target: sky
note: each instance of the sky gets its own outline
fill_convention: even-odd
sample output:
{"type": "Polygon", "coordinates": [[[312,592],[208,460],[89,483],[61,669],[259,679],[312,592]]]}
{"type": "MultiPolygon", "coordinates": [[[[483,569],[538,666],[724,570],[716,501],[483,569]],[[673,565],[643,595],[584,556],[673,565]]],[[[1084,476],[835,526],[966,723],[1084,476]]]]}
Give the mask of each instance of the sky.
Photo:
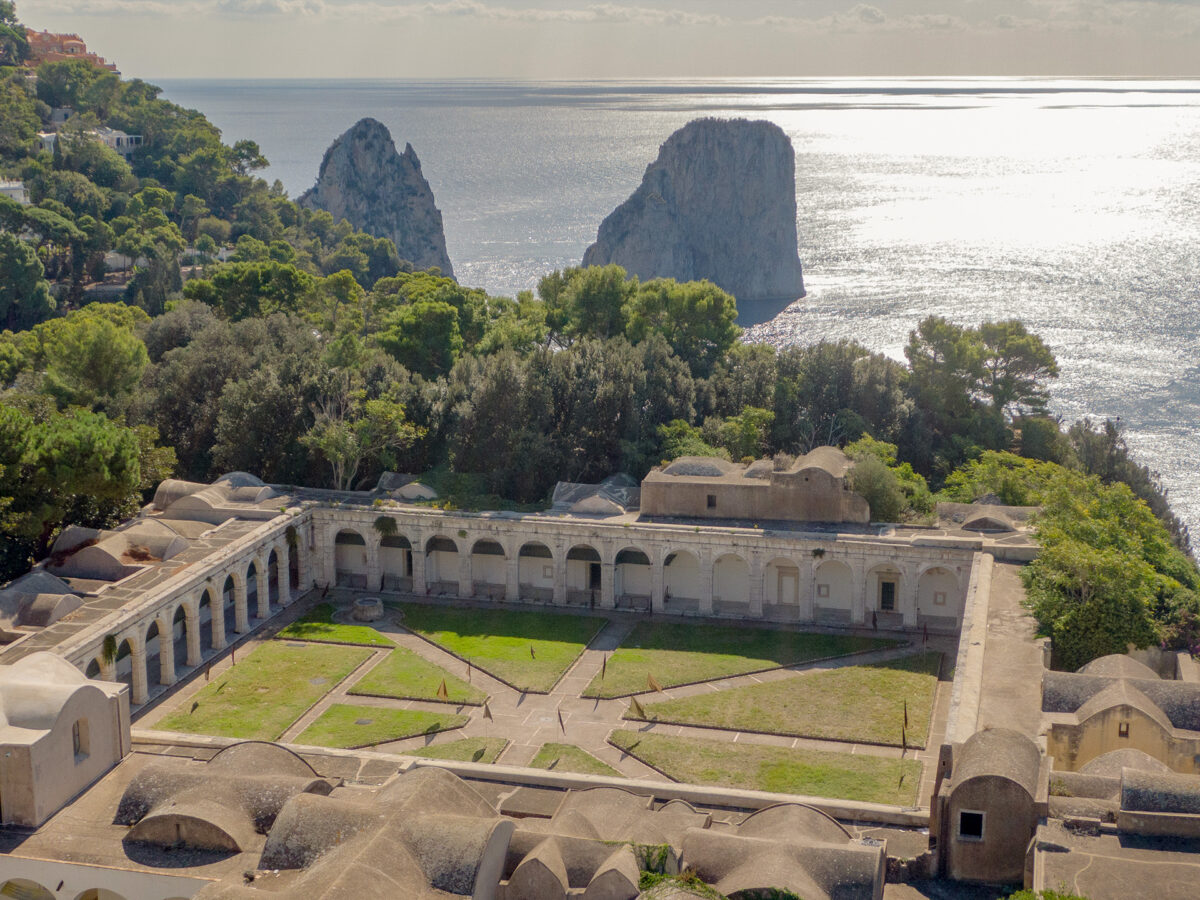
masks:
{"type": "Polygon", "coordinates": [[[18,14],[31,27],[78,32],[93,50],[115,61],[126,76],[264,78],[482,77],[564,79],[621,78],[889,76],[1038,76],[1200,77],[1200,0],[805,0],[321,0],[18,0],[18,14]]]}

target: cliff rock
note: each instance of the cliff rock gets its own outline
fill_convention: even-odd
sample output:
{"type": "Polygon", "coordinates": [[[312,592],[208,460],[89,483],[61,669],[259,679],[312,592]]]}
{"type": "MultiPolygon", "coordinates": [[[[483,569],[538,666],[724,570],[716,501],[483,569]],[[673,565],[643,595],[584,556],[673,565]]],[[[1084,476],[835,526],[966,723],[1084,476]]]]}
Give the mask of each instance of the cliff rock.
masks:
{"type": "Polygon", "coordinates": [[[364,118],[335,140],[323,157],[316,185],[296,200],[301,206],[329,211],[336,221],[345,218],[357,228],[376,236],[392,239],[401,258],[411,261],[416,268],[439,267],[444,275],[453,277],[452,265],[447,254],[441,213],[436,207],[433,193],[421,170],[421,164],[411,145],[407,143],[403,154],[398,153],[388,129],[376,119],[364,118]]]}
{"type": "Polygon", "coordinates": [[[657,160],[648,167],[639,188],[600,224],[597,241],[585,252],[583,266],[615,263],[641,278],[669,277],[681,280],[708,279],[733,294],[738,301],[793,300],[805,295],[796,231],[795,156],[790,140],[777,125],[764,121],[710,119],[695,120],[670,136],[662,145],[657,160]]]}

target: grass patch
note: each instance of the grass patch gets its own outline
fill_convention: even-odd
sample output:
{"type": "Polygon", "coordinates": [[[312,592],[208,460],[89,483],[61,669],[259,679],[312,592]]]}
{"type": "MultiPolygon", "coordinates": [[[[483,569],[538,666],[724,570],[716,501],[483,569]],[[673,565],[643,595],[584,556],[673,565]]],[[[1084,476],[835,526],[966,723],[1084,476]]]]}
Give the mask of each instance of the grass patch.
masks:
{"type": "Polygon", "coordinates": [[[546,743],[539,750],[530,764],[534,768],[582,774],[613,776],[620,777],[621,773],[591,754],[574,745],[555,743],[546,743]]]}
{"type": "Polygon", "coordinates": [[[376,707],[334,704],[302,732],[294,741],[300,744],[349,749],[359,748],[421,735],[437,733],[461,727],[470,720],[466,715],[434,713],[410,710],[399,710],[376,707]]]}
{"type": "Polygon", "coordinates": [[[369,657],[371,650],[316,644],[292,644],[280,642],[268,642],[258,646],[254,651],[197,693],[178,710],[160,721],[157,727],[165,730],[248,739],[276,740],[308,709],[369,657]]]}
{"type": "Polygon", "coordinates": [[[729,743],[616,730],[609,737],[610,743],[679,782],[697,784],[712,784],[736,788],[906,806],[915,802],[923,765],[917,761],[817,751],[804,751],[744,743],[729,743]]]}
{"type": "Polygon", "coordinates": [[[640,623],[608,659],[604,679],[597,675],[585,690],[583,696],[608,698],[648,691],[648,676],[652,676],[665,687],[716,679],[863,651],[898,647],[899,641],[864,637],[710,625],[674,623],[640,623]]]}
{"type": "Polygon", "coordinates": [[[405,604],[400,606],[404,614],[404,626],[521,690],[544,693],[549,691],[576,659],[606,621],[597,617],[552,614],[533,611],[494,609],[473,609],[405,604]]]}
{"type": "Polygon", "coordinates": [[[656,721],[797,736],[901,746],[905,700],[908,708],[907,740],[910,747],[925,747],[942,654],[927,652],[881,663],[840,668],[685,698],[643,704],[647,718],[656,721]]]}
{"type": "Polygon", "coordinates": [[[447,687],[448,703],[480,706],[487,697],[486,693],[406,648],[397,647],[381,662],[359,679],[348,692],[349,694],[395,698],[440,701],[437,692],[444,678],[447,687]]]}
{"type": "Polygon", "coordinates": [[[371,626],[334,623],[332,617],[337,607],[331,603],[323,603],[316,606],[302,617],[280,631],[277,637],[283,639],[325,642],[380,647],[394,647],[395,643],[371,626]]]}
{"type": "Polygon", "coordinates": [[[404,755],[426,758],[493,764],[509,742],[505,738],[488,737],[490,738],[468,738],[427,747],[420,750],[406,751],[404,755]]]}

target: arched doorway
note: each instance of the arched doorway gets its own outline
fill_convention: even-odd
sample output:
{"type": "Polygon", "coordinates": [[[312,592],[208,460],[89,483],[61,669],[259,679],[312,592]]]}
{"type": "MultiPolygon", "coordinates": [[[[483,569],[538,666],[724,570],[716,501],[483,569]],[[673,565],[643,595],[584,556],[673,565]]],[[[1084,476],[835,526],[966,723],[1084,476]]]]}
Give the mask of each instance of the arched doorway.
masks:
{"type": "Polygon", "coordinates": [[[100,679],[102,675],[102,670],[98,659],[93,658],[89,663],[85,670],[85,677],[89,679],[100,679]]]}
{"type": "Polygon", "coordinates": [[[175,610],[172,620],[172,642],[176,673],[182,671],[187,665],[187,618],[184,606],[180,604],[175,610]]]}
{"type": "Polygon", "coordinates": [[[281,602],[279,572],[279,560],[277,551],[273,549],[269,553],[267,562],[268,598],[269,608],[281,608],[281,602]]]}
{"type": "Polygon", "coordinates": [[[743,618],[749,615],[750,592],[751,588],[749,564],[740,555],[729,553],[721,556],[714,562],[712,591],[713,597],[713,612],[718,615],[743,618]]]}
{"type": "Polygon", "coordinates": [[[633,548],[627,548],[620,551],[615,557],[614,578],[614,589],[617,607],[641,610],[649,610],[651,606],[651,563],[648,555],[643,551],[633,548]]]}
{"type": "Polygon", "coordinates": [[[904,578],[902,573],[893,563],[881,563],[870,568],[867,573],[866,614],[867,624],[883,628],[891,628],[898,629],[903,627],[902,589],[904,578]]]}
{"type": "Polygon", "coordinates": [[[133,667],[132,646],[130,641],[127,637],[118,644],[114,667],[115,680],[129,686],[132,692],[133,684],[133,667]]]}
{"type": "Polygon", "coordinates": [[[853,609],[853,572],[847,564],[839,560],[828,560],[819,564],[814,571],[814,618],[818,623],[844,626],[851,624],[853,609]]]}
{"type": "Polygon", "coordinates": [[[492,599],[504,599],[507,579],[506,564],[506,557],[503,547],[497,541],[489,539],[480,539],[472,546],[470,560],[472,585],[475,596],[486,596],[492,599]]]}
{"type": "Polygon", "coordinates": [[[224,618],[224,626],[227,639],[242,630],[237,628],[237,617],[235,599],[235,584],[232,574],[225,579],[222,591],[221,602],[224,618]]]}
{"type": "Polygon", "coordinates": [[[669,554],[664,563],[664,589],[663,603],[664,611],[680,613],[685,612],[698,613],[700,606],[700,599],[704,590],[698,558],[689,551],[677,551],[669,554]]]}
{"type": "Polygon", "coordinates": [[[459,557],[457,544],[450,538],[439,535],[429,539],[425,546],[426,562],[426,579],[430,594],[457,596],[459,586],[458,576],[459,570],[459,557]]]}
{"type": "Polygon", "coordinates": [[[203,592],[198,607],[198,615],[197,619],[200,630],[202,655],[209,651],[219,649],[219,645],[217,641],[217,633],[219,626],[214,624],[221,621],[215,617],[220,614],[215,610],[211,590],[206,588],[203,592]]]}
{"type": "Polygon", "coordinates": [[[566,601],[568,605],[587,606],[598,606],[602,582],[601,556],[591,545],[576,545],[567,552],[567,582],[566,601]]]}
{"type": "Polygon", "coordinates": [[[251,560],[244,575],[246,588],[246,599],[248,616],[251,620],[259,618],[258,570],[255,562],[251,560]]]}
{"type": "Polygon", "coordinates": [[[380,560],[383,589],[408,592],[412,591],[413,577],[412,548],[409,539],[401,535],[386,535],[380,541],[380,560]]]}
{"type": "MultiPolygon", "coordinates": [[[[157,620],[151,623],[147,630],[144,644],[148,685],[160,684],[167,684],[162,678],[162,664],[163,642],[157,620]]],[[[174,651],[170,648],[166,648],[170,652],[174,651]]]]}
{"type": "Polygon", "coordinates": [[[553,554],[549,547],[539,542],[530,542],[521,547],[518,557],[518,571],[519,595],[521,600],[548,603],[553,601],[555,570],[553,554]]]}
{"type": "Polygon", "coordinates": [[[367,576],[368,566],[366,540],[362,535],[355,531],[344,529],[335,536],[335,582],[336,586],[365,590],[367,586],[367,576]]]}
{"type": "Polygon", "coordinates": [[[801,584],[800,567],[791,559],[779,557],[769,561],[764,571],[763,597],[764,601],[764,618],[789,621],[802,619],[802,604],[803,588],[801,584]]]}
{"type": "Polygon", "coordinates": [[[963,593],[957,574],[949,569],[938,566],[924,571],[918,579],[917,604],[918,625],[936,629],[957,630],[961,619],[963,610],[963,593]]]}

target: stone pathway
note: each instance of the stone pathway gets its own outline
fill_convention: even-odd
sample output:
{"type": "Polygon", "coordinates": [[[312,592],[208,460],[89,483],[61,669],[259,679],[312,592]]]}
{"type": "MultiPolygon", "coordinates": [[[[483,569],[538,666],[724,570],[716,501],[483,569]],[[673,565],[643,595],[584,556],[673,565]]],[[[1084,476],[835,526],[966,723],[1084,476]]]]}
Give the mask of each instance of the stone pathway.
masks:
{"type": "MultiPolygon", "coordinates": [[[[574,744],[608,764],[626,777],[661,780],[661,774],[606,742],[615,728],[707,740],[825,751],[894,759],[902,756],[901,748],[669,724],[623,720],[629,699],[590,699],[579,696],[601,670],[605,657],[619,646],[636,624],[637,618],[614,615],[548,694],[523,693],[387,619],[373,624],[394,642],[488,693],[492,722],[484,718],[481,707],[425,701],[353,696],[347,690],[387,656],[388,649],[379,649],[287,729],[280,740],[292,741],[334,704],[441,712],[454,711],[471,717],[461,729],[380,744],[372,749],[381,752],[410,752],[471,737],[504,737],[510,742],[496,762],[509,765],[528,766],[542,745],[549,742],[574,744]]],[[[668,689],[660,694],[640,695],[643,701],[688,697],[756,684],[769,683],[848,666],[882,662],[919,652],[921,647],[910,645],[668,689]]],[[[950,684],[939,681],[927,750],[907,752],[925,765],[919,795],[922,806],[927,804],[949,702],[950,684]]],[[[137,724],[148,727],[204,685],[202,680],[143,717],[137,724]]],[[[946,639],[934,639],[929,645],[949,655],[954,651],[946,639]]],[[[229,666],[228,657],[212,667],[214,677],[229,666]]],[[[256,638],[267,639],[287,623],[283,622],[256,638]]],[[[312,603],[303,601],[295,605],[306,610],[312,603]]],[[[246,647],[237,652],[242,657],[252,648],[246,647]]],[[[285,616],[290,621],[300,614],[285,616]]]]}

